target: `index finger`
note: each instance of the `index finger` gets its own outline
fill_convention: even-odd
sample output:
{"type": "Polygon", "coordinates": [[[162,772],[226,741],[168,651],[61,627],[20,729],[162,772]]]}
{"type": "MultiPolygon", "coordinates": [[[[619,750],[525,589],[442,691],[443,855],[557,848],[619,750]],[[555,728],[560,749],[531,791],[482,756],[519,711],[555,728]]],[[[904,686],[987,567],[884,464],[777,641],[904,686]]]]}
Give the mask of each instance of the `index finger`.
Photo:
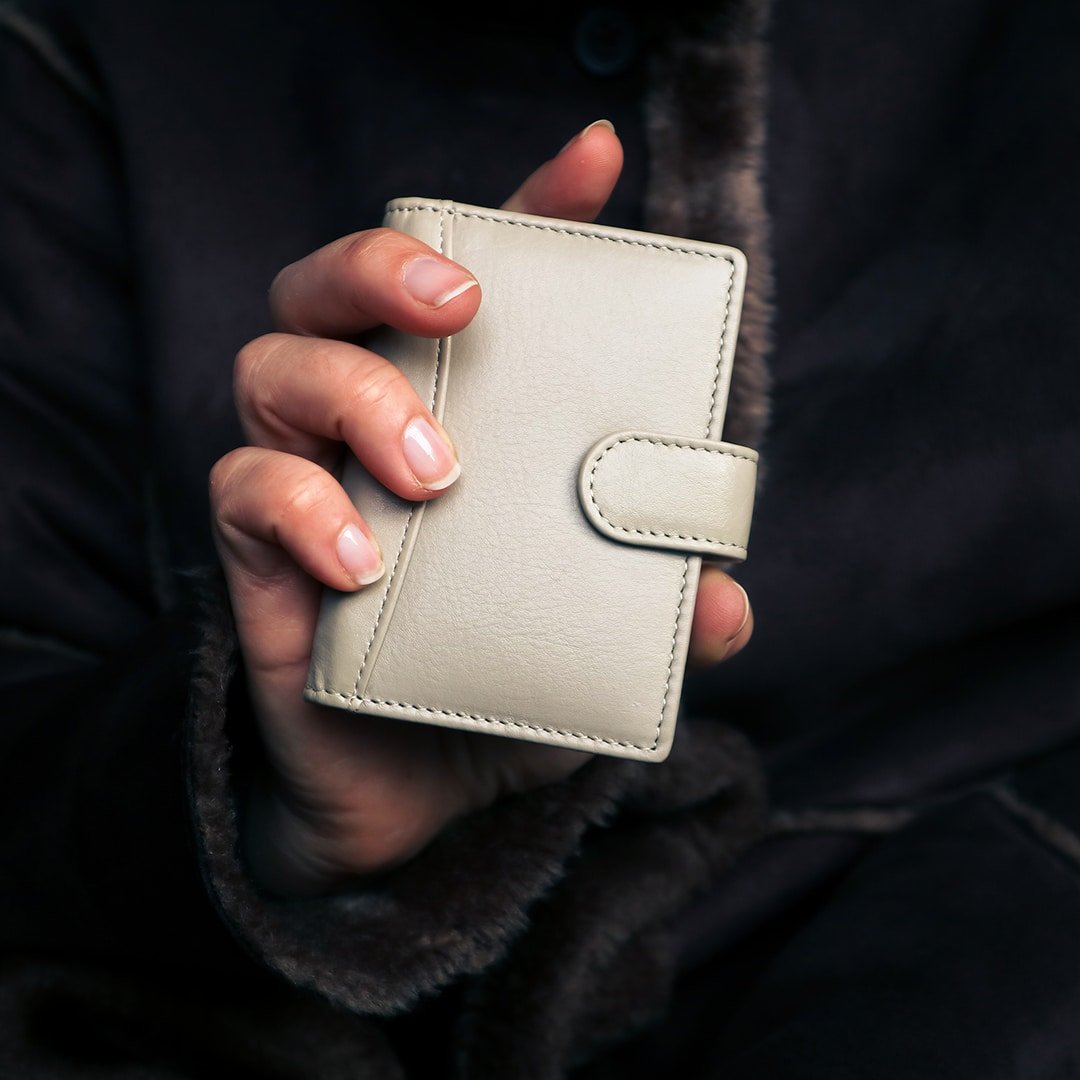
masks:
{"type": "MultiPolygon", "coordinates": [[[[438,337],[458,332],[473,318],[480,303],[480,289],[469,271],[417,239],[389,228],[377,228],[340,238],[280,271],[270,289],[270,305],[275,327],[285,332],[344,339],[383,323],[419,336],[438,337]]],[[[609,121],[601,120],[590,124],[567,143],[556,155],[533,172],[504,204],[504,209],[583,221],[591,220],[602,210],[620,174],[623,160],[622,145],[609,121]]]]}
{"type": "Polygon", "coordinates": [[[279,271],[270,288],[270,309],[276,328],[289,333],[343,339],[384,323],[418,336],[436,337],[460,331],[474,315],[481,299],[477,281],[469,271],[415,238],[389,228],[377,228],[342,237],[279,271]]]}

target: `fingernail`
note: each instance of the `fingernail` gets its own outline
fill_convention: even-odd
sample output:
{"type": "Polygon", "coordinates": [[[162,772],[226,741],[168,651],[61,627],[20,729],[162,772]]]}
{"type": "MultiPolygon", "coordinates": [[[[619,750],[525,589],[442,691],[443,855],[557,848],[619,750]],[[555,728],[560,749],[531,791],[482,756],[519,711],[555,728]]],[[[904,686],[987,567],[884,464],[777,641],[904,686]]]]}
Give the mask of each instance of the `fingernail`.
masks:
{"type": "Polygon", "coordinates": [[[731,579],[731,583],[738,589],[742,596],[743,602],[743,613],[742,618],[736,630],[732,634],[725,644],[720,657],[721,660],[727,656],[735,642],[746,626],[749,620],[751,611],[750,601],[747,592],[738,582],[731,579]]]}
{"type": "Polygon", "coordinates": [[[337,554],[341,564],[358,585],[368,585],[378,580],[384,575],[384,564],[378,548],[356,525],[350,524],[343,529],[337,540],[337,554]]]}
{"type": "Polygon", "coordinates": [[[738,636],[746,626],[749,619],[751,610],[749,597],[745,589],[736,581],[732,578],[732,583],[738,589],[742,596],[743,602],[743,615],[740,623],[736,631],[732,636],[732,641],[738,636]]]}
{"type": "Polygon", "coordinates": [[[450,445],[424,417],[417,417],[410,422],[405,430],[403,443],[405,458],[412,472],[421,485],[432,491],[442,490],[454,482],[460,474],[460,466],[450,445]]]}
{"type": "Polygon", "coordinates": [[[610,120],[604,119],[598,119],[585,127],[565,144],[560,151],[560,153],[564,151],[575,142],[583,137],[594,128],[601,127],[613,132],[615,131],[614,125],[610,120]]]}
{"type": "Polygon", "coordinates": [[[437,308],[477,285],[476,279],[460,268],[439,259],[424,256],[413,259],[406,264],[403,273],[403,282],[406,289],[414,299],[426,305],[437,308]]]}

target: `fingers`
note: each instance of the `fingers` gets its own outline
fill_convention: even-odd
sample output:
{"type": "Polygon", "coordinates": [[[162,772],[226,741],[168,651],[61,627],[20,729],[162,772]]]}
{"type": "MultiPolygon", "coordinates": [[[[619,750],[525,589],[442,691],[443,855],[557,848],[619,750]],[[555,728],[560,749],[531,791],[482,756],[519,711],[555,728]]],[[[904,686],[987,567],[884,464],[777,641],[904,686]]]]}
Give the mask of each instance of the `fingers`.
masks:
{"type": "Polygon", "coordinates": [[[254,445],[310,459],[329,469],[339,443],[346,442],[366,469],[381,483],[402,497],[414,500],[427,499],[451,485],[461,471],[450,439],[400,370],[372,352],[344,342],[273,333],[248,343],[237,357],[234,380],[235,399],[245,434],[254,445]]]}
{"type": "Polygon", "coordinates": [[[274,714],[276,693],[288,693],[282,700],[293,702],[303,684],[318,610],[321,584],[349,592],[381,578],[384,564],[376,541],[335,478],[312,462],[275,451],[246,447],[230,452],[217,462],[210,473],[210,494],[215,544],[228,582],[232,606],[250,680],[260,707],[274,714]]]}
{"type": "Polygon", "coordinates": [[[348,592],[383,575],[383,563],[376,542],[335,479],[312,462],[271,450],[247,447],[227,453],[211,470],[210,485],[214,539],[226,577],[252,704],[273,749],[280,751],[299,736],[302,718],[318,711],[300,698],[306,679],[323,584],[348,592]]]}
{"type": "MultiPolygon", "coordinates": [[[[270,308],[274,325],[287,333],[334,338],[349,338],[382,323],[428,338],[456,333],[470,321],[480,303],[480,288],[470,272],[422,242],[394,229],[360,231],[329,244],[284,268],[270,285],[270,308]]],[[[552,160],[541,165],[504,204],[510,210],[590,221],[601,211],[622,171],[622,144],[607,120],[597,120],[573,138],[552,160]]]]}
{"type": "Polygon", "coordinates": [[[556,156],[533,172],[504,204],[505,209],[521,212],[581,221],[592,221],[600,212],[610,196],[622,169],[623,155],[621,143],[609,121],[599,119],[570,140],[556,156]]]}
{"type": "Polygon", "coordinates": [[[245,447],[226,454],[211,470],[210,486],[212,507],[220,548],[235,571],[261,580],[279,575],[286,563],[295,563],[310,576],[331,587],[347,591],[379,579],[384,571],[377,543],[335,477],[310,461],[271,450],[245,447]]]}
{"type": "Polygon", "coordinates": [[[287,332],[329,337],[349,337],[383,323],[420,336],[437,337],[459,331],[473,318],[480,301],[480,290],[474,277],[465,269],[418,240],[386,227],[345,236],[281,270],[270,287],[270,307],[275,326],[287,332]]]}
{"type": "MultiPolygon", "coordinates": [[[[343,237],[280,271],[270,289],[273,322],[284,332],[254,340],[238,355],[235,380],[238,409],[250,446],[225,456],[210,475],[216,540],[227,573],[247,662],[269,673],[276,663],[300,668],[311,641],[320,584],[339,589],[356,589],[382,575],[381,558],[373,537],[328,469],[344,441],[379,482],[407,499],[426,499],[449,486],[460,470],[447,434],[398,370],[371,352],[343,340],[382,323],[428,338],[452,334],[468,325],[480,303],[480,288],[470,272],[414,238],[384,227],[343,237]]],[[[622,169],[622,147],[609,122],[591,124],[528,178],[505,205],[517,211],[590,220],[602,209],[622,169]]]]}
{"type": "Polygon", "coordinates": [[[691,633],[689,663],[692,668],[700,669],[733,656],[745,646],[753,633],[753,614],[746,592],[728,575],[715,566],[705,565],[702,569],[691,633]]]}
{"type": "MultiPolygon", "coordinates": [[[[270,305],[275,327],[286,332],[334,338],[349,337],[383,323],[420,336],[437,337],[457,332],[471,320],[480,302],[480,289],[469,271],[418,240],[386,227],[344,236],[281,270],[270,287],[270,305]]],[[[596,121],[579,133],[553,158],[530,175],[504,206],[516,211],[588,221],[594,218],[606,203],[622,169],[622,146],[608,120],[596,121]]]]}

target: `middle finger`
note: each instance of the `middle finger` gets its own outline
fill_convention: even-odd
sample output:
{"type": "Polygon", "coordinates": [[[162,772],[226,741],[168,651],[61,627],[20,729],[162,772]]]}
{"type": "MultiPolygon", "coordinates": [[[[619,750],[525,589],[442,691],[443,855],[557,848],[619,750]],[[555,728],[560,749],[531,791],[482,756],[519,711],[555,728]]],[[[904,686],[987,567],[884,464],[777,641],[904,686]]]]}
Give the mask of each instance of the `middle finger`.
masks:
{"type": "Polygon", "coordinates": [[[339,444],[345,442],[368,471],[387,488],[410,500],[426,499],[452,484],[461,470],[448,435],[399,369],[373,352],[345,342],[272,333],[247,344],[237,357],[235,371],[235,399],[246,437],[254,445],[308,458],[326,467],[336,458],[339,444]]]}

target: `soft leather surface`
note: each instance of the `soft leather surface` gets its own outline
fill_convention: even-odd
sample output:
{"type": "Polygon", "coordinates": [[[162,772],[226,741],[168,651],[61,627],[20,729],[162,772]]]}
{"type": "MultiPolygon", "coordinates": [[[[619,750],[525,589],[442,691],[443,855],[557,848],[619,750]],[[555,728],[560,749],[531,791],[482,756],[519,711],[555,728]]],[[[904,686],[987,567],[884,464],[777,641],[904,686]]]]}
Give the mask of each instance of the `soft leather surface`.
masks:
{"type": "Polygon", "coordinates": [[[327,595],[314,648],[308,697],[355,710],[649,760],[662,760],[669,751],[677,711],[700,560],[683,552],[631,547],[601,535],[589,524],[576,494],[580,463],[591,446],[613,432],[637,429],[715,440],[722,428],[745,272],[744,256],[729,247],[430,200],[408,199],[390,203],[386,223],[416,236],[471,268],[484,290],[480,313],[464,331],[437,342],[387,330],[377,346],[405,372],[454,437],[463,472],[454,486],[435,501],[414,506],[384,490],[354,461],[346,469],[345,484],[382,544],[388,567],[384,580],[356,595],[327,595]]]}
{"type": "Polygon", "coordinates": [[[600,441],[585,455],[579,475],[579,499],[587,518],[602,535],[626,544],[697,553],[741,561],[746,557],[757,475],[757,453],[748,448],[718,441],[694,440],[645,432],[621,432],[600,441]]]}

